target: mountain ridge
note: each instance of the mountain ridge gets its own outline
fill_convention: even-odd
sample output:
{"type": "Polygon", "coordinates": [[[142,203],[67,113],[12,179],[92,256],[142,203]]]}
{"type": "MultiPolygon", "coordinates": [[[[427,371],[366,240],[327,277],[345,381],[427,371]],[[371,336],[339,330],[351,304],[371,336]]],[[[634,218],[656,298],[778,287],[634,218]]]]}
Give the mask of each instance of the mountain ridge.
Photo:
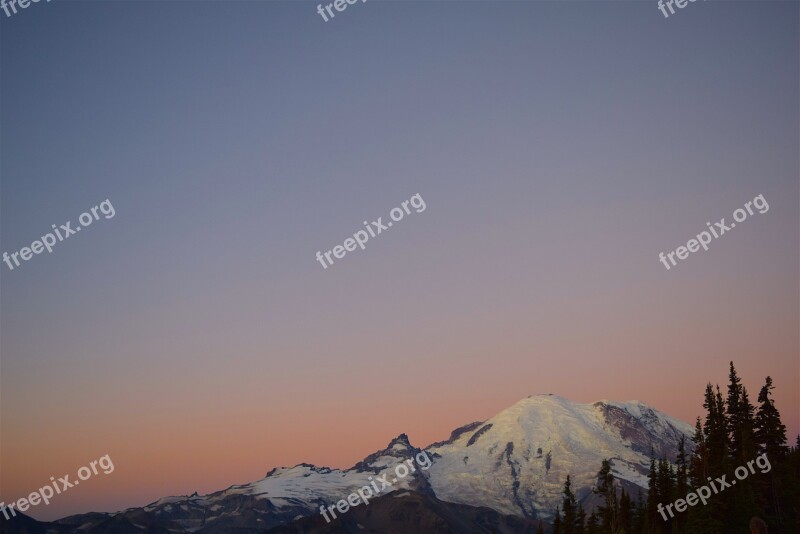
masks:
{"type": "MultiPolygon", "coordinates": [[[[476,421],[454,429],[447,440],[435,442],[424,448],[415,447],[405,433],[398,434],[385,448],[372,453],[346,470],[305,463],[270,469],[264,478],[209,493],[164,497],[146,505],[106,514],[91,513],[68,516],[53,523],[69,528],[80,528],[82,532],[104,532],[102,524],[124,524],[127,530],[214,533],[235,530],[261,532],[302,521],[307,526],[316,524],[320,506],[332,506],[380,475],[394,482],[372,499],[385,499],[388,494],[400,500],[382,500],[385,510],[418,508],[440,521],[459,510],[464,517],[485,518],[485,514],[475,511],[489,509],[498,514],[492,521],[502,523],[515,516],[526,521],[550,520],[561,495],[564,480],[569,473],[578,499],[592,509],[592,486],[603,459],[610,459],[613,473],[623,486],[642,489],[646,494],[646,474],[650,459],[649,452],[673,460],[680,437],[690,438],[694,428],[639,401],[579,403],[553,394],[529,395],[485,421],[476,421]],[[405,476],[393,475],[395,467],[417,457],[417,465],[405,476]]],[[[369,506],[360,506],[358,516],[369,506]]]]}

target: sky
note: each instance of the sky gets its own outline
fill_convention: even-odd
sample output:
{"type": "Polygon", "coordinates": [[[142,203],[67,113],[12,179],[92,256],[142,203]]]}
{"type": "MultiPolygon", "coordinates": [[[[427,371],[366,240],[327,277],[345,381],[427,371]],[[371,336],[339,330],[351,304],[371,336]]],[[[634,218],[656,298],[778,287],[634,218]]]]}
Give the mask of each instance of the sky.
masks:
{"type": "Polygon", "coordinates": [[[354,4],[325,23],[310,2],[60,1],[34,4],[0,21],[0,252],[14,252],[107,199],[115,212],[12,270],[0,263],[0,500],[10,502],[108,453],[116,468],[28,512],[38,520],[145,505],[163,496],[210,492],[262,478],[271,467],[306,463],[347,468],[404,432],[417,447],[446,438],[457,426],[491,417],[529,394],[552,393],[577,401],[639,400],[690,423],[701,413],[705,383],[727,384],[728,362],[733,360],[754,403],[767,374],[775,380],[774,398],[792,437],[800,431],[799,3],[787,1],[694,2],[666,20],[652,1],[540,2],[379,1],[354,4]],[[770,205],[668,271],[659,259],[760,194],[770,205]],[[426,205],[324,270],[316,258],[418,193],[426,205]]]}

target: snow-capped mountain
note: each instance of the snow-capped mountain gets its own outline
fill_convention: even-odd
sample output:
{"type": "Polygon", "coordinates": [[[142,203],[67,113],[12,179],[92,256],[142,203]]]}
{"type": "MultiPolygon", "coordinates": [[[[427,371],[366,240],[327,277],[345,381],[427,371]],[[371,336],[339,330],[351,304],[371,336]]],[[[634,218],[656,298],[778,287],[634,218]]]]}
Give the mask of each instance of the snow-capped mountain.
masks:
{"type": "MultiPolygon", "coordinates": [[[[577,497],[590,504],[591,490],[603,459],[610,459],[615,477],[630,489],[638,486],[646,491],[650,452],[673,460],[682,434],[689,445],[692,427],[638,402],[596,402],[592,404],[576,403],[554,395],[532,395],[484,422],[474,422],[452,432],[450,439],[430,445],[424,450],[431,464],[417,465],[404,479],[395,475],[395,466],[413,459],[423,451],[411,445],[405,433],[392,440],[386,449],[371,454],[350,469],[342,470],[305,464],[272,469],[263,479],[202,496],[166,497],[142,508],[132,508],[115,514],[89,514],[72,516],[56,522],[65,529],[81,528],[81,532],[261,532],[280,527],[283,531],[314,532],[316,527],[286,530],[287,525],[304,521],[307,524],[327,525],[320,519],[320,505],[333,505],[373,480],[387,474],[386,479],[394,482],[374,497],[382,500],[384,509],[390,509],[404,498],[426,508],[425,513],[447,522],[446,516],[469,522],[474,515],[476,532],[487,525],[487,513],[491,514],[491,528],[502,532],[502,524],[543,518],[546,522],[559,502],[566,474],[571,475],[577,497]]],[[[395,513],[387,513],[387,519],[400,517],[395,513]]],[[[358,508],[359,514],[367,509],[363,504],[358,508]]]]}
{"type": "Polygon", "coordinates": [[[427,450],[435,460],[427,474],[430,485],[438,498],[450,502],[489,507],[506,514],[548,518],[562,497],[561,493],[566,476],[571,475],[572,485],[579,499],[590,493],[603,459],[611,460],[614,477],[646,490],[651,449],[657,457],[665,456],[673,461],[681,435],[691,438],[693,427],[637,402],[618,403],[602,401],[591,404],[580,404],[552,395],[537,395],[524,399],[485,422],[474,426],[444,443],[434,445],[427,450]]]}

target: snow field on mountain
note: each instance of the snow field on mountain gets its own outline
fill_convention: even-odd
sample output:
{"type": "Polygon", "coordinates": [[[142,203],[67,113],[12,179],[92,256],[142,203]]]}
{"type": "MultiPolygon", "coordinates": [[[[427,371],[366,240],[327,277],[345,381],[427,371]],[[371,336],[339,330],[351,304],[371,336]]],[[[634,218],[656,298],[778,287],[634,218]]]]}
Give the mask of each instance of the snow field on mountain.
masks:
{"type": "MultiPolygon", "coordinates": [[[[650,459],[632,449],[620,435],[619,430],[606,422],[601,403],[580,404],[552,395],[538,395],[524,399],[487,421],[475,431],[465,433],[452,443],[433,448],[429,452],[439,455],[427,476],[437,496],[443,500],[476,506],[482,505],[509,514],[549,517],[559,500],[567,474],[571,476],[574,491],[579,498],[585,496],[593,485],[603,459],[613,459],[616,476],[639,485],[647,482],[642,473],[650,459]],[[476,438],[472,438],[488,425],[492,425],[476,438]],[[549,470],[547,464],[548,452],[550,456],[549,470]]],[[[653,417],[644,426],[655,431],[667,432],[671,420],[637,403],[617,403],[613,405],[639,419],[653,417]]],[[[685,423],[676,422],[686,430],[691,430],[685,423]]]]}

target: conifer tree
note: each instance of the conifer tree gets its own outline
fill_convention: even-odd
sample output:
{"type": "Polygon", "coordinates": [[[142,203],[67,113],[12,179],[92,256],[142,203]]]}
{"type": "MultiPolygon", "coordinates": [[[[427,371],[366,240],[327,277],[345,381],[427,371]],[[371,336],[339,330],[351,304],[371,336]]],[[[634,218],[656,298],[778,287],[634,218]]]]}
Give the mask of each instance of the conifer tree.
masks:
{"type": "Polygon", "coordinates": [[[660,523],[661,519],[657,511],[657,506],[660,501],[660,496],[658,492],[658,483],[655,458],[651,456],[651,463],[648,475],[648,480],[647,515],[647,532],[650,534],[656,534],[661,532],[660,523]]]}
{"type": "MultiPolygon", "coordinates": [[[[689,488],[688,483],[688,474],[687,461],[685,447],[685,436],[682,435],[679,441],[678,448],[678,452],[676,456],[676,467],[675,494],[676,498],[684,498],[688,493],[689,488]]],[[[674,534],[684,534],[685,528],[687,518],[686,514],[679,514],[675,519],[673,531],[674,534]]]]}
{"type": "Polygon", "coordinates": [[[561,517],[560,508],[557,504],[557,506],[553,523],[553,534],[564,534],[562,528],[562,522],[561,517]]]}
{"type": "MultiPolygon", "coordinates": [[[[759,407],[755,417],[755,439],[758,451],[766,456],[772,466],[772,472],[753,481],[757,496],[757,502],[764,510],[767,520],[772,524],[787,528],[791,523],[792,515],[796,525],[800,515],[800,475],[800,465],[793,470],[792,465],[800,456],[796,453],[791,453],[786,444],[786,428],[780,418],[780,414],[771,397],[774,388],[771,377],[767,376],[758,396],[759,407]]],[[[797,442],[800,446],[800,437],[797,442]]]]}
{"type": "Polygon", "coordinates": [[[619,533],[632,534],[633,532],[633,504],[631,499],[623,487],[619,500],[619,511],[618,515],[619,519],[619,533]]]}
{"type": "Polygon", "coordinates": [[[754,409],[749,400],[748,394],[736,372],[733,362],[730,362],[728,393],[726,412],[726,424],[729,440],[729,449],[730,457],[735,465],[739,465],[752,459],[755,455],[754,420],[754,409]]]}
{"type": "Polygon", "coordinates": [[[751,460],[757,455],[757,446],[755,436],[755,407],[750,403],[747,388],[743,386],[742,391],[742,397],[740,406],[741,424],[741,444],[742,454],[741,458],[743,464],[751,460]]]}
{"type": "MultiPolygon", "coordinates": [[[[755,458],[756,453],[754,408],[750,402],[746,387],[742,386],[738,409],[733,426],[736,430],[736,438],[731,437],[731,454],[732,462],[730,469],[743,465],[755,458]],[[737,443],[734,449],[733,443],[737,443]]],[[[750,476],[737,482],[736,486],[725,491],[718,499],[724,507],[725,523],[734,531],[739,525],[747,524],[752,516],[759,514],[759,509],[756,504],[756,491],[753,486],[759,483],[750,476]]],[[[731,479],[734,475],[729,471],[731,479]]]]}
{"type": "Polygon", "coordinates": [[[730,438],[730,447],[732,455],[735,459],[739,459],[741,451],[740,420],[742,389],[741,381],[737,374],[732,361],[730,361],[728,393],[726,411],[726,426],[728,434],[730,438]]]}
{"type": "Polygon", "coordinates": [[[647,534],[648,516],[645,499],[643,499],[641,489],[637,492],[637,498],[634,512],[633,525],[633,532],[636,534],[647,534]]]}
{"type": "Polygon", "coordinates": [[[585,534],[585,530],[586,514],[582,504],[580,502],[578,505],[578,510],[576,516],[575,530],[575,534],[585,534]]]}
{"type": "Polygon", "coordinates": [[[716,385],[716,392],[715,396],[716,402],[716,419],[717,423],[716,426],[721,436],[721,445],[719,448],[719,454],[721,455],[722,465],[723,468],[727,467],[728,463],[729,443],[729,438],[727,432],[727,423],[725,402],[722,397],[719,385],[716,385]]]}
{"type": "MultiPolygon", "coordinates": [[[[786,427],[782,424],[779,413],[771,397],[771,392],[774,388],[771,377],[767,376],[764,385],[761,389],[758,398],[759,407],[755,419],[755,439],[759,452],[766,452],[769,459],[776,461],[787,452],[786,445],[786,427]]],[[[798,447],[800,447],[800,435],[798,435],[798,447]]]]}
{"type": "MultiPolygon", "coordinates": [[[[657,490],[660,501],[664,506],[674,501],[673,488],[673,473],[672,468],[667,459],[663,458],[658,462],[657,473],[657,490]]],[[[671,532],[672,526],[674,519],[668,516],[666,522],[659,516],[661,532],[671,532]]]]}
{"type": "Polygon", "coordinates": [[[697,488],[703,484],[707,476],[707,450],[705,442],[705,436],[699,415],[696,420],[695,431],[694,435],[692,439],[694,446],[689,470],[691,487],[697,488]]]}
{"type": "MultiPolygon", "coordinates": [[[[724,403],[718,386],[715,394],[712,384],[708,383],[705,390],[703,406],[706,410],[705,422],[698,437],[699,417],[693,442],[702,444],[695,452],[692,464],[691,477],[692,487],[698,488],[707,484],[708,477],[722,474],[728,462],[728,451],[727,447],[728,435],[724,403]]],[[[702,534],[716,532],[721,532],[723,525],[714,517],[719,515],[718,511],[719,503],[715,500],[713,505],[690,507],[687,519],[687,533],[692,534],[702,534]]]]}
{"type": "Polygon", "coordinates": [[[564,514],[563,521],[563,534],[575,534],[575,527],[577,520],[577,508],[575,496],[571,490],[571,482],[570,475],[567,475],[563,491],[563,510],[564,514]]]}
{"type": "Polygon", "coordinates": [[[601,533],[616,533],[617,529],[617,500],[613,474],[611,472],[611,466],[609,460],[604,459],[598,473],[596,486],[594,492],[602,498],[602,503],[597,507],[597,512],[600,522],[601,533]]]}
{"type": "Polygon", "coordinates": [[[708,473],[723,473],[728,463],[728,431],[725,416],[725,404],[718,386],[715,393],[712,386],[709,382],[706,387],[705,400],[703,406],[707,411],[704,429],[707,457],[707,463],[706,468],[708,473]]]}
{"type": "Polygon", "coordinates": [[[594,511],[589,515],[586,526],[586,534],[601,534],[598,517],[594,511]]]}

